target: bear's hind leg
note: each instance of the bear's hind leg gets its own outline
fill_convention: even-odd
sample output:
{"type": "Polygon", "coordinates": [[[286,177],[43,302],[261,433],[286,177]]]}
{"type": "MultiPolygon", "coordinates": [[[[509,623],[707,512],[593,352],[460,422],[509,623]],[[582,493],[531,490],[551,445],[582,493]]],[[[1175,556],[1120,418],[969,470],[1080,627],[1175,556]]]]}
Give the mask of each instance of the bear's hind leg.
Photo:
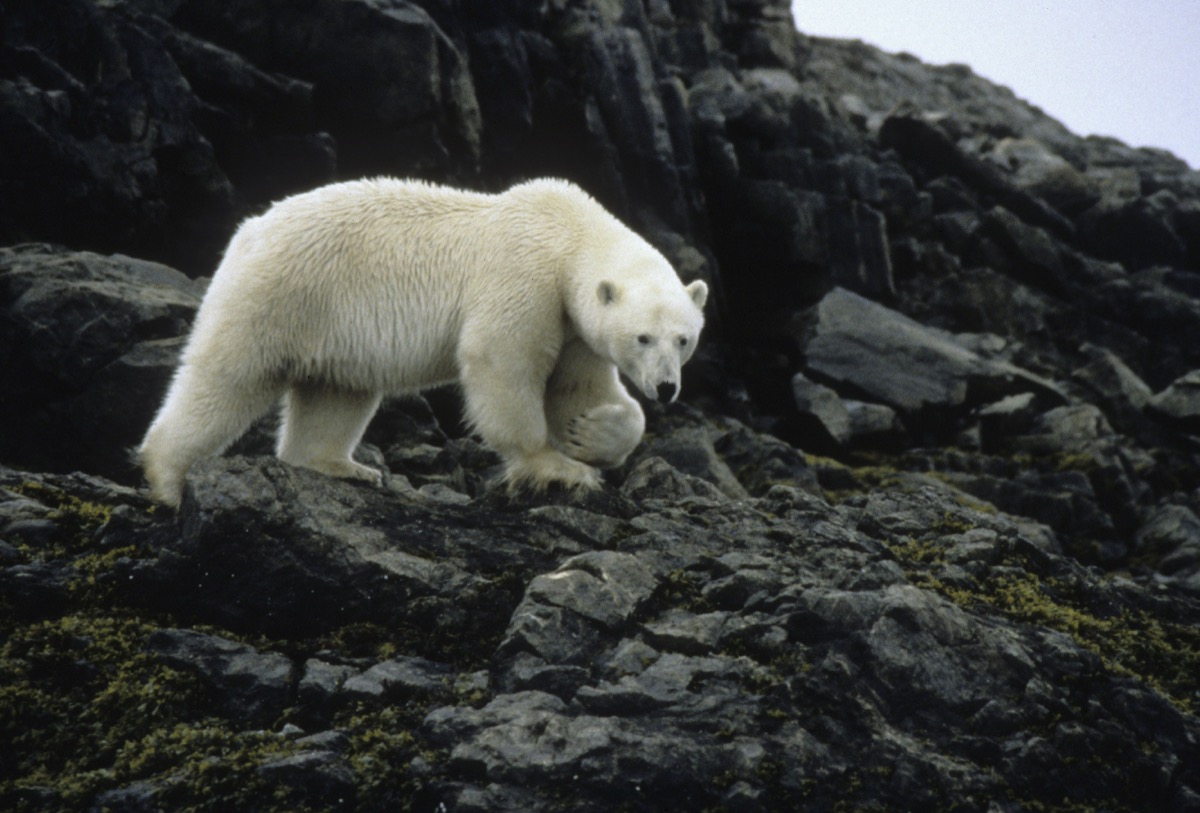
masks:
{"type": "Polygon", "coordinates": [[[278,458],[290,464],[309,468],[334,477],[359,479],[378,485],[382,482],[382,472],[353,460],[352,455],[381,401],[381,394],[342,391],[314,386],[295,386],[286,394],[277,450],[278,458]]]}
{"type": "Polygon", "coordinates": [[[185,473],[200,458],[218,454],[240,435],[279,398],[280,390],[261,383],[238,384],[222,378],[219,373],[189,365],[179,367],[162,406],[136,452],[155,500],[177,508],[181,498],[185,473]]]}

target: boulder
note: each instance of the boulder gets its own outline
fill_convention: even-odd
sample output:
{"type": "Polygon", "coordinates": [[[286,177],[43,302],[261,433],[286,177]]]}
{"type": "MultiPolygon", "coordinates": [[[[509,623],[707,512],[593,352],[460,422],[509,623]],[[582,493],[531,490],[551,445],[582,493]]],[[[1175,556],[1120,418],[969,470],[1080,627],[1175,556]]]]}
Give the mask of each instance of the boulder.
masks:
{"type": "Polygon", "coordinates": [[[1187,262],[1187,247],[1177,232],[1171,215],[1179,202],[1168,192],[1164,190],[1154,195],[1128,200],[1106,196],[1080,216],[1081,236],[1086,242],[1090,250],[1100,256],[1118,260],[1135,270],[1157,265],[1180,266],[1187,262]]]}
{"type": "Polygon", "coordinates": [[[162,29],[154,20],[144,27],[140,16],[84,0],[66,0],[52,8],[37,2],[17,2],[7,6],[0,44],[7,68],[0,83],[0,240],[7,244],[33,238],[104,251],[124,250],[174,263],[214,258],[223,240],[219,235],[234,220],[236,199],[234,189],[201,125],[205,111],[161,37],[162,29]]]}
{"type": "Polygon", "coordinates": [[[796,373],[792,378],[792,391],[797,411],[802,419],[807,421],[813,435],[812,444],[817,447],[843,447],[851,438],[851,420],[849,410],[834,390],[814,382],[801,373],[796,373]]]}
{"type": "Polygon", "coordinates": [[[650,52],[644,39],[637,31],[623,27],[588,29],[579,42],[568,43],[581,54],[589,85],[593,90],[598,121],[594,123],[593,136],[612,144],[620,164],[621,179],[609,179],[614,187],[623,186],[625,194],[642,206],[648,206],[665,225],[683,233],[691,233],[690,202],[683,186],[679,170],[691,163],[676,157],[677,150],[682,150],[685,156],[690,153],[690,143],[676,143],[675,136],[689,139],[686,121],[671,121],[677,108],[671,101],[672,86],[656,77],[650,52]]]}
{"type": "Polygon", "coordinates": [[[379,663],[359,674],[350,676],[338,686],[344,698],[349,701],[378,700],[386,699],[392,702],[403,702],[413,697],[437,693],[444,690],[452,672],[447,666],[417,657],[398,657],[379,663]]]}
{"type": "Polygon", "coordinates": [[[1162,418],[1194,432],[1200,430],[1200,370],[1195,370],[1185,374],[1171,383],[1168,387],[1153,396],[1149,402],[1149,407],[1154,413],[1162,418]]]}
{"type": "Polygon", "coordinates": [[[1098,200],[1100,195],[1097,183],[1043,143],[1031,138],[1002,138],[984,156],[1011,173],[1014,185],[1040,197],[1067,216],[1076,215],[1098,200]]]}
{"type": "Polygon", "coordinates": [[[273,458],[230,458],[203,460],[189,472],[179,516],[181,536],[165,553],[170,566],[148,576],[147,592],[158,600],[176,600],[179,587],[171,584],[175,574],[196,574],[184,581],[198,611],[234,629],[325,630],[374,618],[399,627],[421,629],[430,648],[421,653],[437,653],[439,632],[458,635],[466,628],[483,630],[499,622],[491,603],[511,601],[484,564],[466,564],[479,552],[512,544],[535,560],[543,557],[525,526],[517,527],[491,521],[477,525],[472,513],[462,515],[467,524],[454,524],[439,507],[437,523],[426,524],[432,504],[452,511],[453,507],[410,491],[364,488],[348,481],[331,480],[309,470],[290,467],[273,458]],[[354,516],[380,516],[382,511],[409,540],[399,549],[377,522],[357,523],[354,516]],[[256,587],[270,572],[275,588],[265,593],[256,587]],[[315,497],[331,487],[340,495],[336,502],[315,497]],[[307,503],[311,508],[299,513],[293,509],[307,503]]]}
{"type": "Polygon", "coordinates": [[[858,448],[888,450],[892,451],[903,448],[909,444],[908,432],[894,409],[884,405],[848,399],[843,401],[849,417],[850,446],[858,448]]]}
{"type": "Polygon", "coordinates": [[[798,449],[770,435],[755,432],[747,427],[731,420],[731,427],[714,441],[714,448],[749,492],[755,496],[763,496],[772,486],[779,485],[799,489],[818,496],[821,492],[815,475],[804,454],[798,449]]]}
{"type": "Polygon", "coordinates": [[[47,471],[83,470],[134,483],[138,477],[128,453],[139,441],[164,395],[186,331],[205,287],[164,265],[119,255],[107,256],[36,244],[0,249],[0,356],[6,379],[0,394],[0,422],[21,429],[0,434],[0,459],[47,471]]]}
{"type": "Polygon", "coordinates": [[[1110,421],[1121,427],[1137,425],[1153,394],[1148,385],[1116,354],[1104,348],[1093,345],[1085,345],[1082,349],[1090,359],[1088,363],[1072,372],[1072,378],[1087,389],[1096,404],[1103,409],[1110,421]]]}
{"type": "Polygon", "coordinates": [[[997,449],[1006,439],[1024,434],[1030,427],[1036,415],[1036,394],[1027,392],[1009,396],[994,403],[983,406],[976,413],[979,420],[981,441],[985,449],[997,449]]]}
{"type": "Polygon", "coordinates": [[[683,474],[700,479],[712,485],[729,498],[737,499],[747,497],[748,493],[726,461],[716,450],[712,431],[707,427],[693,424],[690,428],[681,427],[666,435],[648,437],[640,449],[635,451],[630,461],[634,466],[644,459],[656,457],[683,474]]]}
{"type": "Polygon", "coordinates": [[[1148,512],[1146,518],[1135,537],[1139,554],[1150,557],[1156,563],[1162,579],[1195,591],[1200,591],[1200,518],[1187,506],[1167,504],[1155,508],[1148,512]]]}
{"type": "Polygon", "coordinates": [[[910,318],[844,289],[835,289],[794,323],[793,334],[802,352],[806,370],[842,389],[844,395],[861,395],[894,408],[905,417],[906,423],[925,414],[924,423],[929,423],[933,414],[963,409],[988,398],[1035,388],[1051,397],[1061,397],[1052,384],[1012,364],[986,359],[956,340],[952,335],[923,326],[910,318]]]}
{"type": "Polygon", "coordinates": [[[474,174],[480,161],[480,111],[464,50],[422,6],[411,2],[389,3],[376,0],[324,1],[299,5],[273,0],[240,0],[218,6],[198,1],[172,4],[167,20],[180,29],[245,56],[259,69],[294,77],[313,85],[313,115],[318,126],[332,134],[338,145],[338,172],[353,177],[374,173],[413,175],[474,174]]]}

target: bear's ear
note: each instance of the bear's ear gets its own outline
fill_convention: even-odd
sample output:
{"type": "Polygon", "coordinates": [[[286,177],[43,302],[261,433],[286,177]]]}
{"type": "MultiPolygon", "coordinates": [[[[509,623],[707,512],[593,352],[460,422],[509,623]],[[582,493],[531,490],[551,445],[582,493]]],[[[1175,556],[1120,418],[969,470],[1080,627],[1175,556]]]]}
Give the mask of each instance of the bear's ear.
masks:
{"type": "Polygon", "coordinates": [[[619,297],[619,289],[615,283],[606,280],[601,282],[597,289],[597,296],[600,302],[604,305],[612,304],[618,301],[619,297]]]}
{"type": "Polygon", "coordinates": [[[708,288],[705,282],[701,280],[697,280],[686,286],[685,289],[697,307],[702,310],[707,300],[708,292],[708,288]]]}

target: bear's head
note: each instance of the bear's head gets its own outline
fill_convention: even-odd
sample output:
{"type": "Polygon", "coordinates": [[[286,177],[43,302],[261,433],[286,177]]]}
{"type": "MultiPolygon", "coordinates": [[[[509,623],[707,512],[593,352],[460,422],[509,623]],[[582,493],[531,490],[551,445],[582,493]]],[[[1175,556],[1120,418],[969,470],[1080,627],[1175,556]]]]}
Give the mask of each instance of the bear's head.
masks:
{"type": "Polygon", "coordinates": [[[708,287],[702,280],[683,286],[671,271],[668,275],[632,276],[621,282],[609,279],[602,280],[594,291],[600,309],[597,315],[598,332],[589,338],[593,348],[613,362],[621,373],[649,399],[672,403],[679,394],[682,366],[693,355],[704,320],[702,309],[707,299],[708,287]]]}

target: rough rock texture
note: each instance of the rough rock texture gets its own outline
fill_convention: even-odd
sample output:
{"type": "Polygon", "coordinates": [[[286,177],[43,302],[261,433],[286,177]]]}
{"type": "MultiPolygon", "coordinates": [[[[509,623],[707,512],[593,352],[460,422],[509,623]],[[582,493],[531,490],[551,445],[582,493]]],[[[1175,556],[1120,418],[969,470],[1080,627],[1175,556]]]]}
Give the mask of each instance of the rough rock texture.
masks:
{"type": "Polygon", "coordinates": [[[567,0],[544,4],[426,0],[13,0],[0,8],[0,737],[0,810],[732,810],[1195,811],[1200,799],[1200,175],[1169,154],[1072,134],[1052,118],[970,71],[796,33],[783,0],[567,0]],[[647,439],[596,495],[508,495],[494,486],[500,460],[463,431],[453,391],[387,403],[357,454],[387,472],[382,488],[333,480],[271,459],[270,418],[223,456],[194,468],[178,515],[151,505],[127,456],[155,409],[209,274],[237,221],[279,197],[329,180],[379,173],[413,175],[490,190],[547,173],[575,179],[713,291],[709,327],[677,405],[648,407],[647,439]]]}

